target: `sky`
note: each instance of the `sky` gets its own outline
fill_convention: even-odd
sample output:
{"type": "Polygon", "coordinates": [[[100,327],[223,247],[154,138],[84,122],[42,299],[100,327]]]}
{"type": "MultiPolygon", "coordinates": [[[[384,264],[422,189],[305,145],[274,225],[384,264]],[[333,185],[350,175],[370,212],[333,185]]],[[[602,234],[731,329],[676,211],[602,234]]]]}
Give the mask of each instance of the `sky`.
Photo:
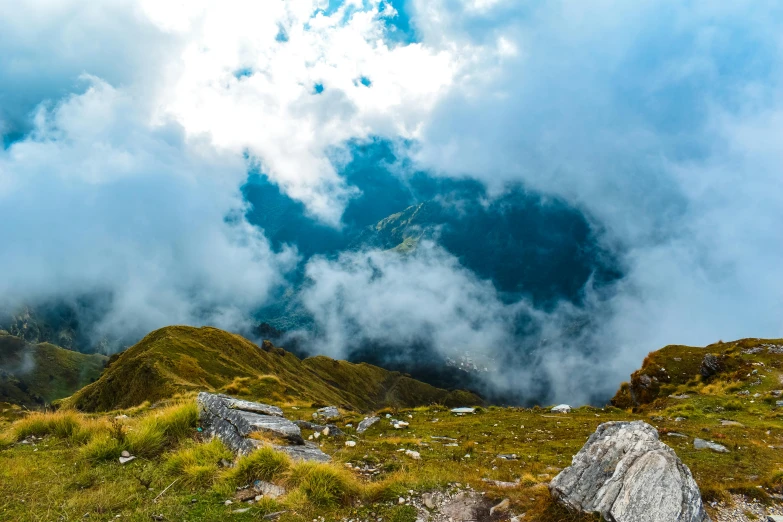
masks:
{"type": "Polygon", "coordinates": [[[479,345],[501,351],[515,342],[514,318],[524,313],[548,339],[548,349],[534,360],[517,361],[491,385],[528,392],[539,374],[551,376],[551,398],[574,403],[616,388],[650,351],[669,343],[703,345],[722,339],[783,336],[783,6],[778,1],[696,2],[671,1],[367,0],[178,1],[174,0],[33,0],[0,11],[0,292],[7,305],[109,291],[112,305],[94,326],[97,333],[144,332],[171,323],[210,324],[235,329],[252,321],[251,312],[274,299],[290,274],[303,270],[310,282],[301,300],[318,325],[320,351],[341,357],[354,339],[427,339],[445,354],[479,345]],[[489,198],[500,197],[515,185],[565,202],[585,215],[622,267],[623,277],[608,289],[586,286],[584,303],[541,310],[523,299],[510,303],[434,241],[403,258],[375,250],[349,251],[334,257],[307,257],[293,244],[279,246],[247,218],[250,206],[242,191],[250,172],[260,172],[324,230],[343,230],[346,208],[363,193],[346,173],[358,144],[380,140],[392,147],[400,161],[382,168],[403,180],[421,171],[433,179],[479,181],[489,198]],[[563,334],[576,316],[589,318],[591,326],[576,339],[563,334]]]}

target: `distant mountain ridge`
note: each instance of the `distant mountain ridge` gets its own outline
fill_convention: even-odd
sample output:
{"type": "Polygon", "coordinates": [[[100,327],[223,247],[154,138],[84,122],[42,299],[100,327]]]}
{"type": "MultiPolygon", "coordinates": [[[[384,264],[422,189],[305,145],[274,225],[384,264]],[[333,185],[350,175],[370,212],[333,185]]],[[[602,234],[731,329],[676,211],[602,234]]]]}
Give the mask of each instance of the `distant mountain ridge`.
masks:
{"type": "Polygon", "coordinates": [[[70,395],[99,377],[109,357],[98,354],[84,354],[47,343],[32,344],[16,336],[0,333],[0,402],[6,402],[29,407],[39,407],[70,395]]]}

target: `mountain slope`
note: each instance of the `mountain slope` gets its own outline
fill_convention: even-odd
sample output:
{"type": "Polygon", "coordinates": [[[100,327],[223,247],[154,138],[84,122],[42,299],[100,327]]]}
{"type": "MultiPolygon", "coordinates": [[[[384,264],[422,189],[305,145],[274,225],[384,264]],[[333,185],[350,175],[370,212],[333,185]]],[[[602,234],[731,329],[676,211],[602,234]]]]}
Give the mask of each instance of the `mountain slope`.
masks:
{"type": "Polygon", "coordinates": [[[67,396],[99,377],[108,358],[98,354],[89,355],[65,349],[48,343],[32,344],[18,337],[10,335],[0,335],[0,402],[7,402],[30,407],[47,403],[67,396]]]}
{"type": "Polygon", "coordinates": [[[321,356],[301,360],[294,355],[267,342],[260,347],[239,336],[211,327],[196,328],[183,326],[171,326],[154,331],[132,347],[113,357],[101,378],[74,394],[66,403],[86,411],[102,411],[134,406],[146,401],[152,402],[178,394],[205,390],[220,391],[279,403],[310,402],[334,404],[357,410],[370,410],[387,406],[410,406],[433,403],[454,404],[477,404],[482,400],[469,392],[457,391],[449,392],[415,380],[397,372],[392,372],[367,364],[354,364],[321,356]]]}

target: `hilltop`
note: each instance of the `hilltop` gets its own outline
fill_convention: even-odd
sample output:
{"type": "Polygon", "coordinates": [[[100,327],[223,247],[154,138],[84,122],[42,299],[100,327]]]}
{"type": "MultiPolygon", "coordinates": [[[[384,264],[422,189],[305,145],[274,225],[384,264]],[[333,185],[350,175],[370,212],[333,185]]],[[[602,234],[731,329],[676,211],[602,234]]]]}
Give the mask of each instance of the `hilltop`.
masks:
{"type": "Polygon", "coordinates": [[[70,395],[99,377],[109,358],[99,354],[83,354],[48,343],[32,344],[14,335],[0,334],[0,402],[6,402],[30,407],[41,406],[70,395]]]}
{"type": "Polygon", "coordinates": [[[319,356],[302,359],[283,349],[266,342],[259,346],[240,336],[210,327],[171,326],[152,332],[135,345],[110,359],[107,368],[98,380],[74,394],[66,403],[84,411],[103,411],[125,408],[169,398],[175,395],[207,390],[276,403],[299,402],[333,404],[360,411],[367,411],[388,406],[409,407],[433,403],[447,404],[480,403],[482,399],[469,392],[443,390],[401,374],[364,363],[355,364],[319,356]]]}

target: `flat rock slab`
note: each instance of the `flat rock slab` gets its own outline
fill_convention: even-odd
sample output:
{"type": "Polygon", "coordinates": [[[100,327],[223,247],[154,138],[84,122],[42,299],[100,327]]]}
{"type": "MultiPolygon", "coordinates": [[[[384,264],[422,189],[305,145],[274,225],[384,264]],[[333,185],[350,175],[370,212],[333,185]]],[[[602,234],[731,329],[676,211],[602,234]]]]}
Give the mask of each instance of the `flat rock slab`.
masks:
{"type": "Polygon", "coordinates": [[[705,449],[709,449],[716,452],[724,453],[728,453],[730,451],[724,446],[713,442],[709,442],[699,438],[695,438],[694,441],[694,448],[698,450],[705,449]]]}
{"type": "Polygon", "coordinates": [[[240,410],[266,415],[281,417],[283,417],[283,412],[281,408],[261,403],[237,399],[224,395],[219,395],[225,402],[228,408],[240,410]]]}
{"type": "Polygon", "coordinates": [[[573,457],[572,464],[555,477],[550,484],[550,491],[556,500],[570,509],[585,513],[599,513],[607,520],[618,522],[706,522],[710,520],[704,508],[698,487],[686,465],[680,461],[673,450],[659,441],[656,429],[642,421],[628,422],[608,422],[600,425],[581,450],[573,457]]]}
{"type": "Polygon", "coordinates": [[[275,445],[272,449],[283,452],[289,455],[292,459],[297,460],[324,462],[329,462],[332,458],[323,452],[317,445],[308,442],[303,445],[291,446],[275,445]]]}
{"type": "Polygon", "coordinates": [[[363,433],[373,425],[380,421],[380,417],[373,416],[371,417],[367,417],[361,421],[356,429],[357,433],[363,433]]]}
{"type": "Polygon", "coordinates": [[[207,434],[218,437],[229,449],[238,454],[248,454],[259,446],[259,441],[247,437],[254,432],[265,432],[296,444],[304,444],[299,427],[287,419],[271,415],[264,415],[248,411],[230,408],[225,398],[215,394],[200,392],[197,398],[197,403],[199,410],[199,416],[207,434]]]}

